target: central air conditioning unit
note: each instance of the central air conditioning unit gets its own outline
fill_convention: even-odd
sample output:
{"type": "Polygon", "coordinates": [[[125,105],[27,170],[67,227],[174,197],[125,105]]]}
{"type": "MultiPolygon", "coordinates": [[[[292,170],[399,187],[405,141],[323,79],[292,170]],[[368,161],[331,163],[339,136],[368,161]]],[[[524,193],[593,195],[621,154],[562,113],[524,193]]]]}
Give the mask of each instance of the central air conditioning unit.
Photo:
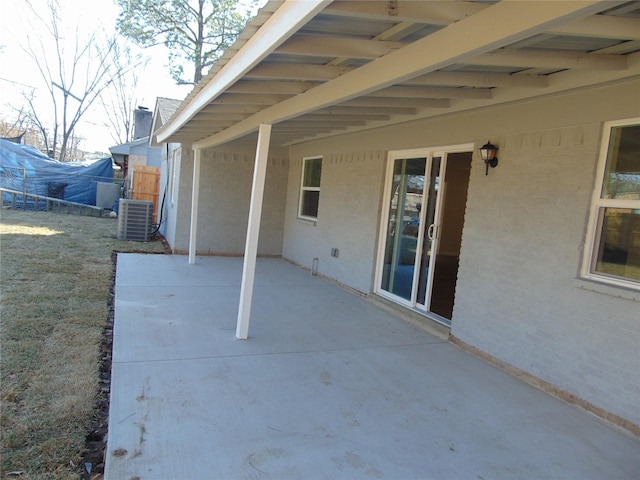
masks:
{"type": "Polygon", "coordinates": [[[143,200],[119,199],[117,232],[116,237],[119,240],[126,240],[148,242],[152,234],[153,202],[143,200]]]}

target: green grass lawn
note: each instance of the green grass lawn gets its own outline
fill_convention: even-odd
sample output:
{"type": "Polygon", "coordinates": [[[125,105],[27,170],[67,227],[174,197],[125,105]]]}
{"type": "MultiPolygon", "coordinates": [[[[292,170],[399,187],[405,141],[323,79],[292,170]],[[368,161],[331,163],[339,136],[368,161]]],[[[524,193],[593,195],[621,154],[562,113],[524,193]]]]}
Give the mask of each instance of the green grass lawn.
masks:
{"type": "Polygon", "coordinates": [[[167,247],[160,241],[142,243],[115,240],[117,219],[71,215],[62,213],[1,210],[0,215],[0,323],[1,426],[2,454],[0,475],[4,478],[37,479],[79,478],[86,439],[96,413],[96,404],[100,391],[101,346],[104,329],[108,325],[114,266],[113,251],[164,253],[167,247]]]}

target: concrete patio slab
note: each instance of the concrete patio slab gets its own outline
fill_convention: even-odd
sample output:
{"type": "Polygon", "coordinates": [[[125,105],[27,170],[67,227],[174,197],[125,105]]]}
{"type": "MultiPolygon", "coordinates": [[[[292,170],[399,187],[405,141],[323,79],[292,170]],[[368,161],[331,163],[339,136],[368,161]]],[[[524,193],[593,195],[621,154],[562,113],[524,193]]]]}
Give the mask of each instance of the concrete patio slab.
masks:
{"type": "Polygon", "coordinates": [[[125,254],[118,256],[110,416],[105,478],[109,480],[218,479],[345,479],[368,478],[409,479],[511,479],[515,478],[622,479],[640,478],[640,443],[594,417],[536,389],[448,343],[380,309],[368,301],[278,259],[258,259],[249,340],[234,339],[243,260],[237,258],[203,257],[191,266],[183,256],[125,254]]]}

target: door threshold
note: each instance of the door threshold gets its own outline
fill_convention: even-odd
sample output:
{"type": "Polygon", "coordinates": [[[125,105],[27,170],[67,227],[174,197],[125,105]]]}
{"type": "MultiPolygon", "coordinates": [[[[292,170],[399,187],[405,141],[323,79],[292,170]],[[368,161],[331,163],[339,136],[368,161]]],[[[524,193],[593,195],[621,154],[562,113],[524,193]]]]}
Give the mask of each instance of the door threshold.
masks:
{"type": "Polygon", "coordinates": [[[367,298],[374,303],[380,308],[395,316],[396,316],[422,329],[435,336],[444,340],[448,340],[450,333],[450,321],[447,320],[437,315],[413,309],[395,302],[372,292],[367,298]]]}

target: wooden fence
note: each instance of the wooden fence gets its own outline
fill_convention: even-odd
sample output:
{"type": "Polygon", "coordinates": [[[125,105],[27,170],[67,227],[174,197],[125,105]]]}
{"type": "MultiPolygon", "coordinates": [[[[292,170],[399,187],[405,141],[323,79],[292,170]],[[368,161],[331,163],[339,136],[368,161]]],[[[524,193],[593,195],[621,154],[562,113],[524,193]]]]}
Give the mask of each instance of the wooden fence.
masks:
{"type": "Polygon", "coordinates": [[[153,215],[153,223],[157,223],[158,203],[160,179],[160,168],[140,165],[134,165],[130,167],[132,177],[130,198],[136,200],[143,200],[154,202],[153,215]]]}

